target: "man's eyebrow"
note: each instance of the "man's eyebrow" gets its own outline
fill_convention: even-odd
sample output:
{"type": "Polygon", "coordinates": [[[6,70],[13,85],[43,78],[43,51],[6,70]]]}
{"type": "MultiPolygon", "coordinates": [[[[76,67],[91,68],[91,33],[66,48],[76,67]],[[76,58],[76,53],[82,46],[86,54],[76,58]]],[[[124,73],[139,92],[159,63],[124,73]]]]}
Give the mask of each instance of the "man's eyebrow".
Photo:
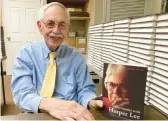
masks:
{"type": "Polygon", "coordinates": [[[59,22],[59,23],[63,24],[67,24],[64,22],[59,22]]]}
{"type": "Polygon", "coordinates": [[[58,22],[61,23],[66,24],[66,22],[62,21],[58,22]]]}
{"type": "Polygon", "coordinates": [[[55,20],[49,19],[46,21],[53,21],[55,20]]]}
{"type": "Polygon", "coordinates": [[[50,19],[46,20],[49,21],[56,22],[57,24],[57,22],[62,24],[66,24],[66,22],[62,21],[57,21],[50,19]]]}
{"type": "Polygon", "coordinates": [[[48,19],[44,20],[47,21],[54,22],[54,20],[48,19]]]}

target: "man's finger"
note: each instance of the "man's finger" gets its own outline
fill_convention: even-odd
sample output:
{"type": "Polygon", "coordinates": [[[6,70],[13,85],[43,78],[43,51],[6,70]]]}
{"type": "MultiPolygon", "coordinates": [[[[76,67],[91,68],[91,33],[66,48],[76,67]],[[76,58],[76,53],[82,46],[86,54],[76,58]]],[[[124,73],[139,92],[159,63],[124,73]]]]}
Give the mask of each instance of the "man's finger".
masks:
{"type": "Polygon", "coordinates": [[[114,102],[113,100],[113,104],[112,102],[111,106],[120,106],[121,107],[130,105],[129,104],[129,102],[128,98],[126,98],[123,100],[122,98],[118,98],[117,100],[116,98],[114,102]]]}
{"type": "Polygon", "coordinates": [[[118,98],[114,100],[111,105],[112,107],[119,104],[120,102],[121,104],[122,98],[118,98]]]}
{"type": "Polygon", "coordinates": [[[64,120],[69,121],[75,121],[73,118],[69,117],[64,117],[64,120]]]}
{"type": "Polygon", "coordinates": [[[76,104],[76,107],[71,110],[78,115],[77,118],[74,119],[80,120],[82,118],[86,120],[94,120],[94,118],[92,114],[85,108],[79,104],[76,104]]]}
{"type": "Polygon", "coordinates": [[[89,103],[89,107],[92,108],[102,108],[103,106],[103,101],[101,100],[90,100],[89,103]]]}
{"type": "Polygon", "coordinates": [[[117,106],[121,107],[125,107],[129,106],[129,101],[124,101],[126,102],[123,102],[117,106]]]}
{"type": "Polygon", "coordinates": [[[68,116],[70,118],[72,118],[76,120],[78,119],[79,114],[73,111],[69,111],[68,116]]]}
{"type": "Polygon", "coordinates": [[[87,110],[86,110],[80,114],[82,116],[80,117],[86,120],[94,120],[94,118],[92,114],[87,110]]]}

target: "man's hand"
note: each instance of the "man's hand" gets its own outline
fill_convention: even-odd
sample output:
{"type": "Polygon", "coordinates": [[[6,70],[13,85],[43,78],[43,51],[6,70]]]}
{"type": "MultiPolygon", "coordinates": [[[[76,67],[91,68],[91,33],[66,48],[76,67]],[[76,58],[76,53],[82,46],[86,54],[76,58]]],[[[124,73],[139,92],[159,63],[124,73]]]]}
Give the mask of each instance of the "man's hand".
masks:
{"type": "Polygon", "coordinates": [[[92,114],[85,108],[76,102],[74,101],[67,101],[59,99],[53,98],[43,98],[39,106],[39,109],[45,110],[46,111],[51,115],[56,118],[63,120],[93,120],[94,118],[92,114]]]}
{"type": "Polygon", "coordinates": [[[120,98],[114,99],[116,100],[112,99],[114,100],[111,104],[112,107],[116,107],[114,106],[121,107],[125,107],[125,108],[129,107],[130,103],[128,98],[123,98],[125,99],[120,98]]]}
{"type": "Polygon", "coordinates": [[[104,107],[103,106],[103,101],[101,100],[97,100],[93,99],[91,100],[90,100],[88,104],[90,108],[95,108],[96,109],[104,107]]]}

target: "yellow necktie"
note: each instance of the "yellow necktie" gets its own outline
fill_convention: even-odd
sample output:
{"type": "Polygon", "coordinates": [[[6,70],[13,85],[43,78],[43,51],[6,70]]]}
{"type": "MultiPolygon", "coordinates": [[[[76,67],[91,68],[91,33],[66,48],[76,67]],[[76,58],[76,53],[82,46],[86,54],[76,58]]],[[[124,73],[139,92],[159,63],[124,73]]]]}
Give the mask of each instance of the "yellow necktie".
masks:
{"type": "Polygon", "coordinates": [[[54,90],[55,86],[56,74],[56,62],[55,60],[56,56],[55,52],[50,52],[49,55],[50,59],[50,63],[48,64],[48,68],[47,68],[45,77],[44,78],[40,94],[40,96],[48,97],[52,97],[54,90]]]}

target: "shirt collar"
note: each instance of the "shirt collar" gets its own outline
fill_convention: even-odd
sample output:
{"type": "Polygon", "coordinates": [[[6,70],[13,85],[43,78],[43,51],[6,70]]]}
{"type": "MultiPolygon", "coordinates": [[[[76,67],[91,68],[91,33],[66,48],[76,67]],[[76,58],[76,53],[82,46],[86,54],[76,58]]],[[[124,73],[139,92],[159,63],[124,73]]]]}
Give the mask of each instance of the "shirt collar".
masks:
{"type": "MultiPolygon", "coordinates": [[[[42,44],[44,57],[45,59],[48,58],[49,53],[51,52],[46,43],[43,37],[42,39],[42,44]]],[[[62,43],[56,50],[55,53],[56,51],[56,59],[59,55],[60,51],[62,47],[62,43]]]]}

